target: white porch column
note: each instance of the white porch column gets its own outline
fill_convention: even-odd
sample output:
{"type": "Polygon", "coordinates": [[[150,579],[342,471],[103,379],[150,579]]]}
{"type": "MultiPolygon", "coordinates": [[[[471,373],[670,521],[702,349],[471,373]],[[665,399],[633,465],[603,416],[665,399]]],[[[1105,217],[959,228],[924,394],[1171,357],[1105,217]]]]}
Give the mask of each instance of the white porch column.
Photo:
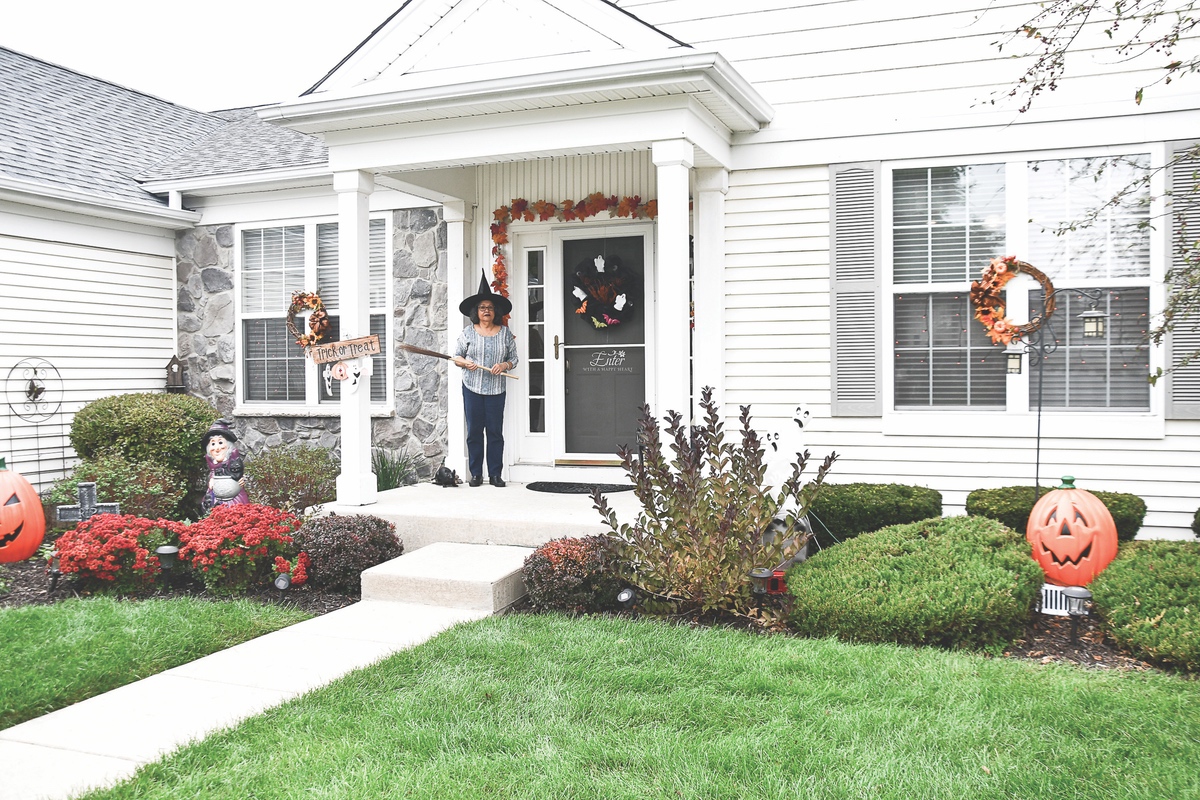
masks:
{"type": "MultiPolygon", "coordinates": [[[[370,173],[359,171],[334,173],[334,188],[338,198],[340,336],[343,340],[369,335],[369,199],[374,187],[374,178],[370,173]]],[[[343,382],[341,389],[341,472],[337,479],[337,503],[347,505],[367,505],[376,502],[376,479],[371,466],[370,357],[358,360],[363,371],[356,391],[348,391],[348,382],[343,382]]]]}
{"type": "Polygon", "coordinates": [[[719,412],[724,416],[725,354],[724,349],[725,313],[725,265],[726,243],[724,216],[724,200],[729,188],[728,170],[721,168],[701,168],[696,171],[697,197],[695,216],[694,251],[694,281],[693,294],[695,327],[693,333],[694,360],[693,371],[695,396],[697,400],[696,415],[702,415],[698,403],[702,387],[713,386],[713,399],[719,412]]]}
{"type": "Polygon", "coordinates": [[[685,139],[653,142],[652,159],[657,169],[658,215],[657,264],[655,321],[656,325],[656,407],[651,410],[661,419],[668,410],[678,411],[686,420],[691,419],[689,363],[689,202],[690,198],[689,177],[694,160],[694,146],[685,139]]]}
{"type": "MultiPolygon", "coordinates": [[[[451,355],[462,329],[462,317],[457,308],[465,296],[464,291],[465,275],[467,270],[466,225],[470,209],[464,201],[443,203],[443,217],[447,226],[447,318],[445,352],[451,355]]],[[[465,412],[462,399],[461,384],[461,369],[446,361],[448,368],[447,393],[447,452],[446,465],[461,475],[468,475],[465,439],[465,412]]]]}

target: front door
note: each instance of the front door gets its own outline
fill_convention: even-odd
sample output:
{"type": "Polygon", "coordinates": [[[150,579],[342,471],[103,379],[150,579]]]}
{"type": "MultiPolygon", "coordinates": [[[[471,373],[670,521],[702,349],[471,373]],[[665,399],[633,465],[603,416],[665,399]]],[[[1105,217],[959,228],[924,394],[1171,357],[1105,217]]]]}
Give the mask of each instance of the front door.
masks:
{"type": "Polygon", "coordinates": [[[524,434],[517,462],[561,466],[613,466],[620,462],[616,453],[621,446],[636,447],[638,411],[648,398],[648,378],[653,369],[652,323],[653,226],[632,223],[607,226],[572,226],[515,237],[514,254],[524,273],[526,306],[525,333],[528,344],[524,434]]]}

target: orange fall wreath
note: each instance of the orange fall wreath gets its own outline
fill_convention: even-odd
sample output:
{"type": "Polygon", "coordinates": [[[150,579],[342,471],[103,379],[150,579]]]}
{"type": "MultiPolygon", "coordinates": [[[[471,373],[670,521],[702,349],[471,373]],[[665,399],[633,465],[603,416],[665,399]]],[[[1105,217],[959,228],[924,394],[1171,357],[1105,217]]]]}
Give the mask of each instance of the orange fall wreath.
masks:
{"type": "Polygon", "coordinates": [[[1039,329],[1045,319],[1054,313],[1056,305],[1051,281],[1044,273],[1026,262],[1020,261],[1014,256],[995,257],[982,272],[981,279],[971,283],[970,298],[975,311],[975,318],[981,322],[993,343],[1009,345],[1014,340],[1018,341],[1039,329]],[[1022,324],[1015,323],[1005,315],[1006,308],[1002,294],[1005,285],[1020,273],[1024,273],[1035,279],[1043,287],[1045,298],[1044,312],[1033,317],[1029,322],[1022,324]]]}
{"type": "Polygon", "coordinates": [[[306,349],[320,341],[328,330],[330,323],[321,298],[316,292],[298,292],[293,292],[291,303],[287,311],[286,326],[288,331],[295,339],[296,344],[306,349]],[[311,311],[307,322],[310,333],[302,335],[296,324],[296,315],[307,309],[311,311]]]}

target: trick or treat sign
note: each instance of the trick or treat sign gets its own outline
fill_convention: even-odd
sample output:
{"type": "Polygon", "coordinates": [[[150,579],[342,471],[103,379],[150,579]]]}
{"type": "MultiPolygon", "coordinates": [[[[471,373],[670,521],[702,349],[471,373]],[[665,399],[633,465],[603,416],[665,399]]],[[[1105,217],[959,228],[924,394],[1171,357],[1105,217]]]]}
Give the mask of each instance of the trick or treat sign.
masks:
{"type": "MultiPolygon", "coordinates": [[[[313,345],[309,347],[308,353],[315,363],[326,365],[322,371],[327,393],[332,393],[332,380],[347,382],[347,389],[352,393],[357,390],[360,379],[364,374],[363,359],[381,353],[380,343],[377,334],[364,337],[327,344],[313,345]]],[[[369,359],[367,362],[366,374],[369,374],[369,359]]]]}

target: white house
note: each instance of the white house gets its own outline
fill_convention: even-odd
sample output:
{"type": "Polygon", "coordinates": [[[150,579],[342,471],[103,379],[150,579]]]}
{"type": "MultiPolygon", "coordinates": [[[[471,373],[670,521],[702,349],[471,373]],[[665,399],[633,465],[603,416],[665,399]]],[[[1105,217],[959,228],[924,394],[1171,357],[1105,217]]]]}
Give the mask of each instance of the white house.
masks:
{"type": "MultiPolygon", "coordinates": [[[[975,0],[940,0],[909,12],[876,0],[805,5],[768,0],[730,4],[689,0],[410,0],[304,95],[238,116],[136,174],[141,188],[190,218],[177,238],[179,350],[192,387],[268,441],[341,436],[341,502],[371,503],[368,451],[372,439],[463,469],[462,410],[444,363],[396,352],[403,341],[447,352],[463,321],[453,309],[500,260],[523,358],[508,402],[506,468],[512,480],[616,478],[613,450],[631,439],[636,406],[690,413],[701,386],[712,386],[728,421],[747,403],[762,426],[788,425],[799,407],[808,415],[804,442],[817,454],[837,450],[836,481],[908,482],[936,488],[956,514],[973,488],[1032,483],[1037,458],[1043,484],[1073,473],[1083,487],[1135,493],[1147,501],[1146,535],[1184,535],[1200,502],[1200,369],[1187,369],[1152,387],[1145,375],[1171,363],[1168,350],[1146,346],[1143,334],[1165,301],[1163,277],[1175,250],[1166,195],[1191,190],[1191,170],[1160,170],[1200,127],[1200,103],[1188,81],[1149,91],[1139,106],[1133,88],[1154,80],[1098,50],[1025,115],[1005,95],[1022,69],[992,44],[1037,12],[1036,4],[998,7],[975,0]],[[973,316],[966,290],[991,258],[1011,254],[1040,268],[1061,288],[1096,290],[1109,327],[1102,339],[1083,339],[1077,315],[1091,304],[1065,291],[1054,320],[1060,347],[1045,363],[1039,416],[1037,369],[1012,374],[973,316]],[[317,289],[338,318],[341,339],[376,331],[388,345],[374,361],[371,390],[340,398],[285,335],[286,298],[296,288],[317,289]],[[595,317],[572,291],[598,258],[617,267],[630,304],[614,317],[595,317]],[[1060,238],[1044,230],[1072,220],[1139,171],[1151,175],[1145,199],[1060,238]]],[[[1035,283],[1023,276],[1006,288],[1010,317],[1028,319],[1035,283]]],[[[1172,344],[1185,352],[1200,346],[1194,330],[1172,344]]]]}

